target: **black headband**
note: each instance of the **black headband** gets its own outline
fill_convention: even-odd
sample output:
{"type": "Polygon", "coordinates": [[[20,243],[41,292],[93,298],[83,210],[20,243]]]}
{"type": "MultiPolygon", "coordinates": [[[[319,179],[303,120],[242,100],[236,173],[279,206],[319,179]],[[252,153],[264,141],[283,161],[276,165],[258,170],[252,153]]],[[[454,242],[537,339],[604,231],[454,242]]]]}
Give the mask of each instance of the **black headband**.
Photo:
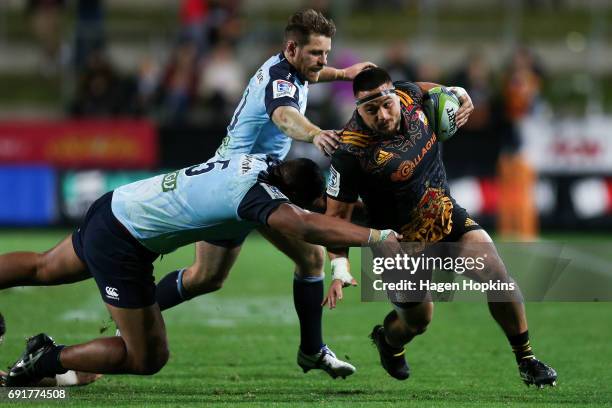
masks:
{"type": "Polygon", "coordinates": [[[389,88],[391,89],[386,89],[382,91],[357,100],[355,102],[357,106],[359,106],[372,100],[380,97],[389,95],[394,94],[395,94],[395,88],[389,88]]]}

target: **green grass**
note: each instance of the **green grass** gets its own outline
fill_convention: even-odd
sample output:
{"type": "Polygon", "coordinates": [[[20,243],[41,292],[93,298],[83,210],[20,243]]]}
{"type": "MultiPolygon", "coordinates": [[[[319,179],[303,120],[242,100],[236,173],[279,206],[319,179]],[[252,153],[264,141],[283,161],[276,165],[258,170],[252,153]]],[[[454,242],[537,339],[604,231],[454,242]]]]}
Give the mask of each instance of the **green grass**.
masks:
{"type": "MultiPolygon", "coordinates": [[[[412,368],[412,378],[401,383],[388,376],[379,365],[377,353],[366,337],[374,324],[380,322],[389,309],[386,303],[359,303],[359,290],[349,288],[339,309],[324,314],[326,340],[339,356],[348,359],[359,368],[357,373],[346,380],[332,380],[322,372],[302,373],[295,363],[298,340],[298,327],[291,299],[291,263],[259,237],[254,235],[246,243],[240,258],[222,291],[183,304],[165,315],[172,357],[162,372],[152,377],[108,376],[89,386],[70,390],[70,398],[64,406],[218,406],[395,406],[598,406],[610,404],[612,397],[611,303],[531,303],[527,305],[532,342],[538,355],[559,370],[559,385],[554,389],[538,390],[526,387],[520,382],[511,353],[504,337],[489,316],[485,304],[465,303],[437,304],[435,318],[428,332],[410,344],[407,355],[412,368]]],[[[13,362],[22,350],[24,337],[44,330],[63,343],[83,342],[97,336],[108,317],[92,280],[83,283],[64,287],[15,289],[0,292],[0,309],[7,319],[8,330],[5,342],[0,348],[0,364],[5,366],[13,362]]],[[[16,231],[0,233],[0,253],[15,250],[45,250],[63,237],[65,231],[16,231]]],[[[158,279],[169,270],[191,263],[193,248],[185,248],[163,258],[156,265],[158,279]]]]}

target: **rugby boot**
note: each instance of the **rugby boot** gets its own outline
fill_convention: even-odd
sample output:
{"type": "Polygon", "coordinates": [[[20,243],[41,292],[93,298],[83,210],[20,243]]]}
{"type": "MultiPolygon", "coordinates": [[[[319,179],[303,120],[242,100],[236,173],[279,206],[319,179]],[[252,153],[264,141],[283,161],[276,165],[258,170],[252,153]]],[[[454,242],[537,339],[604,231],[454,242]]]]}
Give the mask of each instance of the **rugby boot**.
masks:
{"type": "Polygon", "coordinates": [[[5,378],[4,385],[8,387],[18,387],[27,386],[38,383],[41,379],[47,376],[54,376],[54,373],[42,373],[37,364],[43,356],[58,347],[51,337],[42,333],[28,339],[26,345],[26,350],[17,362],[10,367],[5,378]]]}
{"type": "Polygon", "coordinates": [[[545,385],[556,386],[557,374],[553,368],[540,361],[534,357],[535,358],[527,358],[522,360],[518,366],[520,377],[527,386],[534,385],[540,389],[544,387],[545,385]]]}
{"type": "Polygon", "coordinates": [[[306,354],[299,350],[298,349],[297,361],[298,365],[302,368],[305,373],[313,369],[320,369],[328,373],[333,379],[340,377],[344,379],[348,376],[352,375],[356,370],[354,366],[337,358],[335,354],[331,351],[327,345],[323,345],[319,352],[311,355],[306,354]]]}
{"type": "Polygon", "coordinates": [[[409,378],[410,374],[410,370],[405,358],[405,348],[396,348],[388,345],[385,339],[383,326],[379,325],[376,325],[369,336],[379,352],[381,364],[388,374],[399,380],[405,380],[409,378]]]}

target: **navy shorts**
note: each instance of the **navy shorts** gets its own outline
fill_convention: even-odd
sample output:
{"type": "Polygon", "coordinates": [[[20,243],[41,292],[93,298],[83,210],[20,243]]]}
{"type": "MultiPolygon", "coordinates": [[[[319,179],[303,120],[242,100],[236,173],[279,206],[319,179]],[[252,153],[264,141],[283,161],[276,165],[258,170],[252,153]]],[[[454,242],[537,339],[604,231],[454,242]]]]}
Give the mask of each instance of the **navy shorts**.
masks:
{"type": "Polygon", "coordinates": [[[159,255],[146,248],[134,238],[113,214],[111,209],[112,191],[101,197],[91,205],[80,227],[72,235],[73,246],[77,255],[87,268],[95,280],[105,303],[119,308],[140,308],[150,306],[156,302],[155,293],[155,285],[153,273],[153,262],[159,255]]]}
{"type": "Polygon", "coordinates": [[[443,239],[442,242],[458,242],[465,233],[475,230],[479,230],[483,228],[471,218],[466,210],[455,202],[453,208],[452,218],[453,222],[453,226],[450,234],[443,239]]]}

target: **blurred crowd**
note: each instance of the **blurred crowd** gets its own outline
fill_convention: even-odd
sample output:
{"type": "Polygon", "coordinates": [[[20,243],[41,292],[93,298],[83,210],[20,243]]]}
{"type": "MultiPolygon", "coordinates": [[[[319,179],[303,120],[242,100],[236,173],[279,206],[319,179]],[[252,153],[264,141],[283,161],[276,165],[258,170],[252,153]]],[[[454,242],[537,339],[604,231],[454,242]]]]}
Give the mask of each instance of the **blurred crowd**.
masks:
{"type": "MultiPolygon", "coordinates": [[[[164,124],[207,123],[212,120],[228,122],[252,71],[263,61],[239,61],[237,49],[245,35],[240,0],[181,0],[177,10],[178,28],[170,46],[171,50],[163,60],[151,56],[142,59],[136,72],[126,73],[118,70],[109,57],[105,28],[105,0],[76,0],[73,42],[69,58],[62,54],[60,20],[67,6],[65,0],[28,0],[28,11],[34,32],[39,39],[48,70],[67,60],[73,72],[74,83],[67,111],[73,116],[149,116],[164,124]]],[[[443,72],[431,61],[417,61],[411,56],[409,44],[399,40],[387,48],[384,61],[375,61],[389,70],[394,80],[429,81],[466,87],[477,107],[466,130],[477,134],[500,133],[500,129],[492,129],[503,124],[502,150],[517,150],[519,140],[511,125],[538,105],[543,71],[527,49],[519,48],[510,59],[501,76],[494,76],[485,56],[475,52],[468,55],[463,65],[455,72],[443,72]]],[[[322,127],[338,128],[349,116],[354,104],[349,83],[335,83],[328,86],[311,86],[308,114],[322,127]]],[[[335,46],[331,63],[340,67],[349,65],[364,58],[349,50],[335,46]]],[[[313,1],[312,5],[334,16],[329,1],[313,1]]],[[[265,47],[271,52],[280,51],[281,43],[265,47]]]]}

